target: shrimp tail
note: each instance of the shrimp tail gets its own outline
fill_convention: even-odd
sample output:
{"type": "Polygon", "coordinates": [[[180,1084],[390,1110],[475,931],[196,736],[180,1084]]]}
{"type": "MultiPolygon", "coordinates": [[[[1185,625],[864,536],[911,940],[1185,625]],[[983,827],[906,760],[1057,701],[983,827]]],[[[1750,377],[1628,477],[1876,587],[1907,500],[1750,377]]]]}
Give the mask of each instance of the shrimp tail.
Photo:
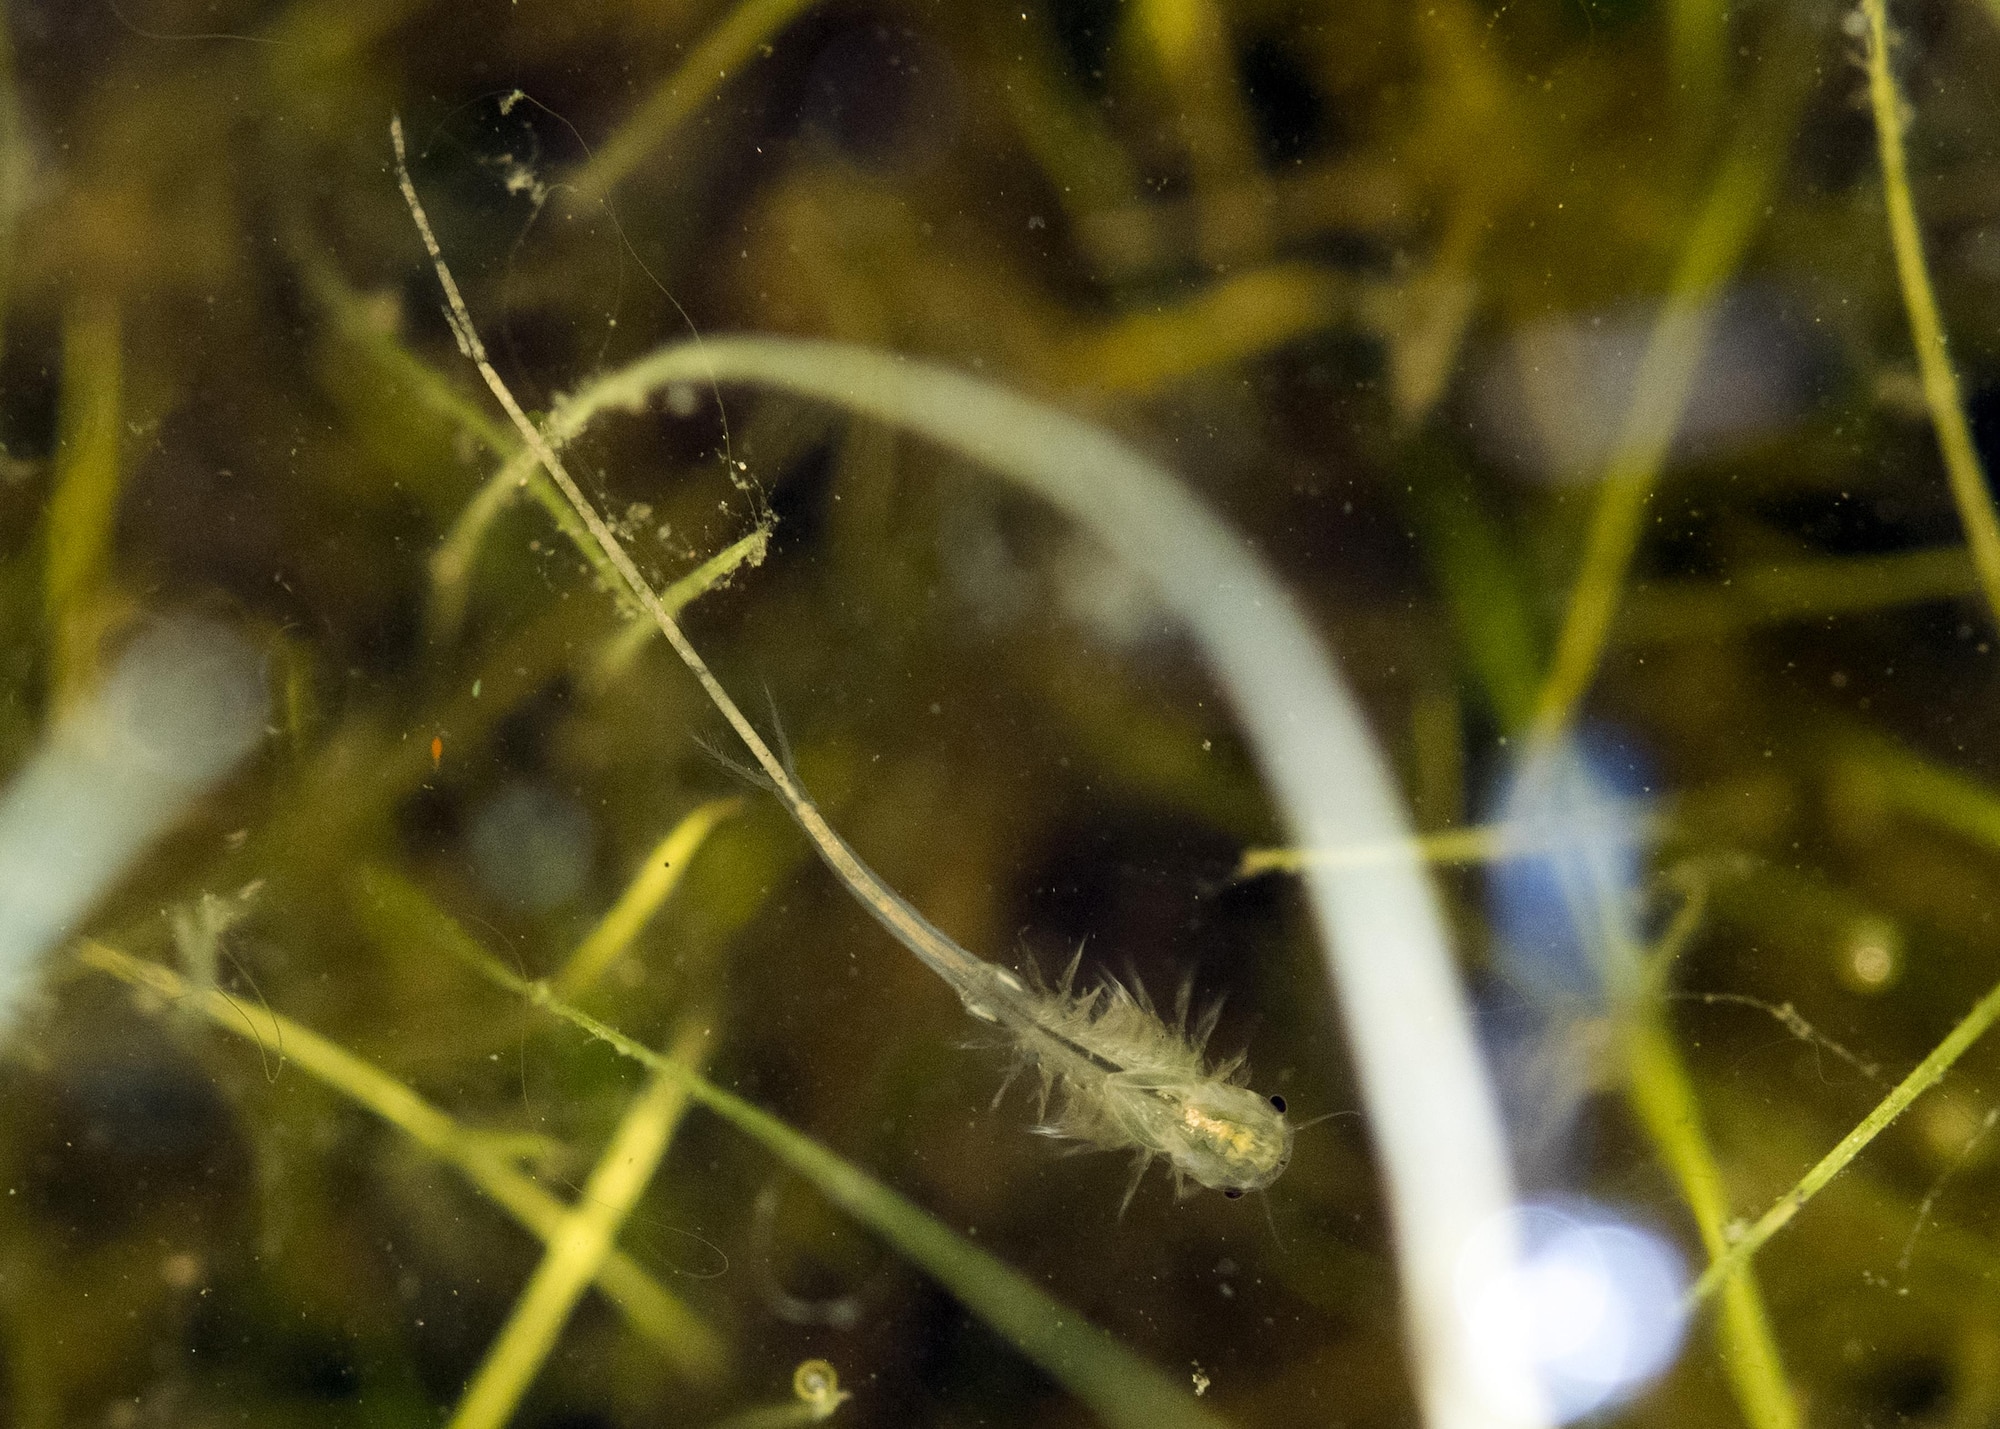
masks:
{"type": "Polygon", "coordinates": [[[1007,1093],[1012,1087],[1028,1064],[1027,1059],[1017,1054],[1003,1075],[1001,1082],[992,1100],[991,1109],[997,1109],[1007,1093]]]}
{"type": "Polygon", "coordinates": [[[1154,1153],[1149,1150],[1142,1149],[1135,1153],[1132,1163],[1129,1181],[1119,1206],[1118,1217],[1121,1221],[1135,1197],[1138,1189],[1153,1159],[1154,1153]]]}
{"type": "Polygon", "coordinates": [[[1080,941],[1076,950],[1057,983],[1055,990],[1061,997],[1068,998],[1074,986],[1085,950],[1086,941],[1080,941]]]}
{"type": "Polygon", "coordinates": [[[705,737],[697,735],[693,738],[695,745],[707,758],[731,776],[763,792],[774,794],[778,792],[775,782],[759,769],[739,761],[722,750],[720,746],[705,737]]]}
{"type": "Polygon", "coordinates": [[[774,693],[767,681],[763,686],[773,745],[782,768],[796,781],[798,773],[793,749],[782,720],[774,693]]]}
{"type": "MultiPolygon", "coordinates": [[[[732,776],[766,793],[780,794],[776,781],[762,770],[742,762],[724,751],[718,744],[703,736],[695,736],[693,741],[706,757],[732,776]]],[[[771,740],[781,767],[796,783],[798,776],[794,751],[779,714],[775,696],[766,683],[763,687],[768,711],[771,740]]]]}
{"type": "MultiPolygon", "coordinates": [[[[1194,1027],[1188,1035],[1188,1044],[1197,1055],[1204,1052],[1223,1011],[1224,998],[1219,995],[1207,1004],[1198,1016],[1194,1027]]],[[[1185,1027],[1185,1016],[1191,995],[1191,983],[1180,999],[1181,1025],[1185,1027]]]]}

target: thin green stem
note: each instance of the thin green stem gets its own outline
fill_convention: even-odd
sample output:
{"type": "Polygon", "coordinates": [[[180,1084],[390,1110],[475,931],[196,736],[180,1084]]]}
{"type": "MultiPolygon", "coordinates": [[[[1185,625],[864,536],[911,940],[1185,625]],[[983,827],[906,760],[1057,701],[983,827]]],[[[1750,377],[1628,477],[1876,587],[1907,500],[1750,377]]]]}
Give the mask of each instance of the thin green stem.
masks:
{"type": "Polygon", "coordinates": [[[1567,726],[1596,672],[1638,542],[1644,514],[1671,446],[1708,341],[1714,297],[1740,265],[1784,156],[1784,146],[1771,135],[1768,115],[1756,114],[1729,149],[1692,229],[1639,362],[1633,392],[1587,533],[1583,559],[1557,641],[1554,656],[1536,703],[1532,728],[1537,739],[1551,740],[1567,726]]]}
{"type": "Polygon", "coordinates": [[[1512,848],[1505,839],[1505,826],[1493,825],[1453,829],[1403,840],[1320,849],[1289,847],[1255,847],[1244,850],[1233,876],[1242,880],[1276,872],[1297,873],[1310,866],[1346,869],[1385,865],[1415,857],[1434,864],[1473,864],[1491,861],[1512,848]]]}
{"type": "Polygon", "coordinates": [[[1630,594],[1611,638],[1620,645],[1714,641],[1761,625],[1866,613],[1898,606],[1959,599],[1980,589],[1975,568],[1964,545],[1955,545],[1872,556],[1801,559],[1731,571],[1725,580],[1701,579],[1670,580],[1638,588],[1630,594]]]}
{"type": "Polygon", "coordinates": [[[1135,165],[1115,135],[1102,110],[1071,80],[1046,15],[980,7],[990,62],[998,68],[1000,97],[1026,150],[1046,176],[1049,189],[1075,224],[1084,227],[1092,216],[1133,202],[1140,187],[1135,165]]]}
{"type": "MultiPolygon", "coordinates": [[[[218,990],[193,988],[173,970],[88,939],[77,946],[79,962],[156,996],[163,1005],[193,1009],[225,1033],[274,1049],[282,1059],[386,1121],[423,1150],[459,1171],[481,1192],[545,1242],[553,1240],[571,1211],[497,1152],[493,1140],[467,1128],[385,1072],[294,1021],[263,1007],[253,1012],[218,990]]],[[[596,1269],[597,1283],[637,1330],[658,1346],[683,1374],[704,1384],[719,1380],[727,1361],[720,1337],[627,1255],[613,1249],[596,1269]]]]}
{"type": "Polygon", "coordinates": [[[749,1409],[716,1424],[710,1429],[788,1429],[817,1422],[819,1417],[812,1406],[795,1400],[783,1403],[749,1409]]]}
{"type": "Polygon", "coordinates": [[[781,1121],[707,1081],[691,1069],[558,999],[545,981],[528,982],[500,963],[414,885],[382,868],[367,868],[360,874],[357,895],[376,923],[417,931],[431,948],[457,959],[479,976],[572,1024],[620,1054],[678,1082],[690,1097],[769,1150],[819,1190],[822,1195],[909,1257],[1114,1429],[1219,1429],[1220,1421],[1160,1372],[1010,1267],[958,1235],[909,1200],[781,1121]]]}
{"type": "MultiPolygon", "coordinates": [[[[771,518],[767,518],[753,530],[666,587],[659,596],[668,613],[676,615],[697,597],[729,583],[739,568],[760,566],[767,555],[772,531],[771,518]]],[[[606,640],[589,668],[587,683],[592,690],[603,690],[613,685],[637,657],[660,633],[658,625],[635,614],[618,633],[606,640]]]]}
{"type": "MultiPolygon", "coordinates": [[[[1320,849],[1289,847],[1258,847],[1244,850],[1234,875],[1241,880],[1275,872],[1298,873],[1309,867],[1356,869],[1385,866],[1414,858],[1438,865],[1470,865],[1533,854],[1572,836],[1562,830],[1549,830],[1540,838],[1529,836],[1520,826],[1502,823],[1445,830],[1400,840],[1352,844],[1320,849]]],[[[1635,804],[1608,806],[1605,813],[1644,821],[1649,817],[1646,806],[1635,804]]]]}
{"type": "Polygon", "coordinates": [[[1928,271],[1907,172],[1904,103],[1891,68],[1886,0],[1862,0],[1861,10],[1867,22],[1869,91],[1883,173],[1885,204],[1898,275],[1917,358],[1922,387],[1981,588],[1996,622],[2000,622],[2000,525],[1964,409],[1959,382],[1948,355],[1946,338],[1928,271]]]}
{"type": "Polygon", "coordinates": [[[1901,1115],[1912,1102],[1940,1080],[1946,1072],[2000,1017],[2000,985],[1983,996],[1949,1034],[1858,1124],[1787,1193],[1713,1261],[1690,1292],[1690,1300],[1701,1301],[1741,1270],[1762,1246],[1787,1225],[1811,1199],[1845,1169],[1865,1147],[1901,1115]]]}
{"type": "MultiPolygon", "coordinates": [[[[1748,1260],[1913,1102],[1936,1082],[2000,1017],[2000,985],[1988,992],[1926,1057],[1876,1107],[1710,1266],[1690,1293],[1695,1301],[1711,1295],[1723,1279],[1748,1260]]],[[[1845,756],[1868,786],[1868,791],[1888,804],[2000,851],[2000,798],[1973,781],[1937,767],[1919,757],[1872,742],[1858,742],[1845,756]]]]}
{"type": "Polygon", "coordinates": [[[626,949],[678,885],[692,859],[715,827],[742,808],[742,799],[733,797],[706,802],[684,817],[650,853],[615,904],[577,947],[554,981],[556,991],[570,999],[591,987],[626,949]]]}
{"type": "MultiPolygon", "coordinates": [[[[1625,1048],[1630,1100],[1639,1118],[1677,1180],[1711,1258],[1723,1255],[1727,1246],[1728,1200],[1684,1062],[1654,1009],[1650,1008],[1637,1014],[1626,1026],[1625,1048]]],[[[1803,1421],[1785,1374],[1760,1291],[1744,1266],[1736,1266],[1726,1279],[1718,1328],[1724,1366],[1740,1408],[1754,1429],[1796,1429],[1803,1421]]]]}
{"type": "MultiPolygon", "coordinates": [[[[630,1104],[573,1208],[548,1239],[546,1254],[525,1288],[452,1417],[448,1429],[500,1429],[512,1415],[526,1389],[546,1359],[578,1299],[596,1276],[613,1248],[617,1234],[662,1160],[689,1099],[683,1079],[655,1070],[643,1092],[630,1104]]],[[[694,1068],[706,1039],[705,1030],[689,1026],[678,1035],[668,1057],[675,1066],[694,1068]]]]}
{"type": "Polygon", "coordinates": [[[492,523],[523,491],[533,497],[615,593],[618,577],[551,479],[511,430],[406,347],[306,236],[294,233],[288,244],[303,286],[346,347],[369,363],[381,385],[470,437],[502,461],[499,468],[461,512],[429,561],[432,587],[427,617],[435,636],[456,632],[467,604],[472,567],[492,523]]]}
{"type": "Polygon", "coordinates": [[[1857,735],[1841,740],[1834,765],[1839,776],[1851,782],[1856,794],[1905,813],[1995,851],[2000,851],[2000,794],[1969,775],[1946,768],[1885,739],[1857,735]]]}
{"type": "Polygon", "coordinates": [[[1155,68],[1167,113],[1175,115],[1196,200],[1200,243],[1208,262],[1221,264],[1228,253],[1258,259],[1269,254],[1271,232],[1270,215],[1261,206],[1220,204],[1216,197],[1237,176],[1258,171],[1253,124],[1234,71],[1235,45],[1231,16],[1218,0],[1138,0],[1125,9],[1136,54],[1141,46],[1155,68]]]}
{"type": "Polygon", "coordinates": [[[289,236],[290,252],[304,290],[328,320],[333,331],[372,365],[388,389],[476,439],[494,455],[504,458],[520,448],[510,429],[399,341],[390,320],[347,282],[314,241],[301,232],[289,236]]]}
{"type": "Polygon", "coordinates": [[[1673,0],[1669,7],[1669,23],[1671,74],[1678,92],[1677,98],[1698,126],[1711,118],[1719,102],[1727,76],[1729,8],[1724,0],[1673,0]]]}
{"type": "Polygon", "coordinates": [[[1058,358],[1065,381],[1111,393],[1150,395],[1196,374],[1262,357],[1330,326],[1355,304],[1354,284],[1309,264],[1280,262],[1247,269],[1212,284],[1185,302],[1136,309],[1069,342],[1058,358]]]}
{"type": "Polygon", "coordinates": [[[52,683],[58,704],[67,701],[95,666],[96,606],[108,566],[121,481],[123,362],[120,309],[116,298],[104,293],[84,292],[71,297],[63,318],[62,379],[52,493],[47,510],[44,603],[52,665],[52,683]]]}
{"type": "MultiPolygon", "coordinates": [[[[1562,733],[1595,670],[1637,540],[1640,522],[1706,340],[1706,302],[1737,264],[1768,189],[1774,161],[1755,140],[1772,128],[1768,114],[1740,135],[1695,225],[1644,356],[1620,445],[1599,502],[1582,569],[1552,665],[1536,696],[1531,662],[1537,642],[1517,600],[1486,594],[1493,586],[1505,591],[1518,580],[1496,541],[1481,532],[1478,504],[1439,481],[1421,508],[1455,617],[1490,700],[1505,721],[1530,725],[1528,760],[1562,733]]],[[[1624,1050],[1625,1096],[1678,1183],[1706,1242],[1717,1245],[1728,1217],[1721,1176],[1685,1066],[1657,1018],[1656,987],[1669,956],[1656,952],[1649,967],[1641,967],[1636,948],[1601,945],[1618,930],[1601,903],[1624,893],[1611,889],[1572,909],[1582,936],[1605,954],[1605,966],[1625,970],[1611,981],[1628,1030],[1624,1050]]],[[[1717,1328],[1721,1360],[1744,1417],[1758,1429],[1793,1429],[1800,1421],[1758,1288],[1748,1275],[1736,1278],[1717,1328]]],[[[1501,850],[1488,840],[1451,838],[1444,851],[1488,858],[1501,850]]],[[[1674,942],[1692,934],[1693,909],[1672,930],[1674,942]]]]}
{"type": "Polygon", "coordinates": [[[648,98],[607,143],[593,155],[573,181],[579,197],[588,203],[601,199],[642,164],[701,104],[713,96],[730,76],[769,49],[769,41],[813,2],[809,0],[743,0],[731,8],[725,19],[706,34],[678,70],[648,98]]]}

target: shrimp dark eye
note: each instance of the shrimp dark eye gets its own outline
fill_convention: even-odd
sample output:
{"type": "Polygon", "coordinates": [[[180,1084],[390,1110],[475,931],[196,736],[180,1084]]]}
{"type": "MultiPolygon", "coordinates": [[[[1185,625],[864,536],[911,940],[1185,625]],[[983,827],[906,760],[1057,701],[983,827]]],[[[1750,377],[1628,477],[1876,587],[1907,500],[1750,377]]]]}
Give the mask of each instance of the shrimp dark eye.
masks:
{"type": "Polygon", "coordinates": [[[1245,1192],[1238,1188],[1228,1188],[1223,1191],[1225,1198],[1233,1200],[1241,1198],[1245,1192]]]}
{"type": "Polygon", "coordinates": [[[1269,1099],[1270,1105],[1281,1115],[1287,1111],[1287,1105],[1283,1096],[1276,1094],[1272,1094],[1269,1099]]]}

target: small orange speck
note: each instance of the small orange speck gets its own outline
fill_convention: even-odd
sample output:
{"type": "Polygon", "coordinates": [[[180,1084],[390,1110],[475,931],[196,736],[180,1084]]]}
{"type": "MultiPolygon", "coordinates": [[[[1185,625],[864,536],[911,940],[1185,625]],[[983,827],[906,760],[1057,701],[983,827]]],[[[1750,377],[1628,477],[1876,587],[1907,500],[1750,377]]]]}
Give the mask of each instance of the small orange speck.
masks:
{"type": "Polygon", "coordinates": [[[434,736],[430,745],[430,751],[435,770],[440,765],[443,751],[443,742],[441,736],[434,736]]]}

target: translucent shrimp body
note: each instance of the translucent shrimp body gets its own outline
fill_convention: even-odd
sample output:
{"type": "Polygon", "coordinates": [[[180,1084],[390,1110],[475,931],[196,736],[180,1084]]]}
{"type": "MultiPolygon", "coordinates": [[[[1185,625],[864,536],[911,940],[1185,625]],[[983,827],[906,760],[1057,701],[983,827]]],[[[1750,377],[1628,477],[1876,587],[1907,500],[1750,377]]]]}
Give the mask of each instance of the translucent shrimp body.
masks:
{"type": "Polygon", "coordinates": [[[1041,1130],[1107,1148],[1135,1150],[1134,1185],[1155,1156],[1170,1160],[1183,1190],[1187,1181],[1238,1193],[1267,1185],[1285,1168],[1292,1136],[1275,1104],[1266,1104],[1238,1084],[1241,1058],[1208,1072],[1201,1052],[1212,1018],[1188,1035],[1182,997],[1180,1026],[1169,1030],[1146,999],[1111,980],[1080,996],[1071,992],[1075,964],[1055,990],[1030,990],[1019,978],[961,949],[882,882],[832,829],[792,773],[736,705],[562,463],[546,434],[531,421],[493,368],[409,177],[400,118],[390,123],[398,183],[447,298],[447,317],[458,342],[640,608],[646,612],[750,751],[759,769],[743,772],[778,795],[829,866],[882,925],[952,986],[970,1011],[1010,1033],[1018,1062],[1035,1066],[1042,1076],[1044,1114],[1053,1091],[1057,1114],[1041,1130]]]}
{"type": "Polygon", "coordinates": [[[1017,1063],[1008,1078],[1031,1066],[1041,1077],[1042,1133],[1102,1149],[1134,1152],[1133,1180],[1126,1201],[1155,1157],[1168,1160],[1182,1195],[1194,1184],[1231,1193],[1263,1189],[1281,1174],[1290,1160],[1293,1132],[1278,1104],[1241,1085],[1242,1057],[1209,1067],[1203,1050],[1214,1023],[1215,1008],[1187,1028],[1188,997],[1185,988],[1170,1026],[1142,990],[1108,978],[1083,992],[1074,987],[1081,952],[1053,988],[1028,984],[1012,972],[976,957],[947,937],[884,883],[829,826],[794,777],[781,782],[758,778],[778,794],[825,861],[875,919],[955,990],[968,1012],[1006,1033],[1017,1063]]]}
{"type": "MultiPolygon", "coordinates": [[[[623,584],[775,783],[786,774],[566,469],[556,451],[609,409],[638,410],[674,382],[750,382],[821,399],[934,441],[1038,493],[1079,522],[1152,584],[1184,622],[1217,672],[1296,840],[1307,847],[1405,835],[1406,824],[1386,766],[1350,695],[1292,600],[1240,541],[1160,468],[1102,430],[974,379],[903,357],[834,343],[743,337],[662,348],[557,404],[545,432],[527,416],[492,366],[407,173],[400,121],[391,121],[398,182],[440,281],[455,338],[623,584]]],[[[1427,1422],[1441,1429],[1537,1429],[1550,1423],[1533,1366],[1522,1356],[1495,1357],[1472,1330],[1462,1307],[1461,1249],[1513,1207],[1512,1184],[1493,1100],[1434,898],[1412,859],[1364,877],[1308,868],[1305,886],[1341,998],[1390,1202],[1417,1388],[1427,1422]]]]}

